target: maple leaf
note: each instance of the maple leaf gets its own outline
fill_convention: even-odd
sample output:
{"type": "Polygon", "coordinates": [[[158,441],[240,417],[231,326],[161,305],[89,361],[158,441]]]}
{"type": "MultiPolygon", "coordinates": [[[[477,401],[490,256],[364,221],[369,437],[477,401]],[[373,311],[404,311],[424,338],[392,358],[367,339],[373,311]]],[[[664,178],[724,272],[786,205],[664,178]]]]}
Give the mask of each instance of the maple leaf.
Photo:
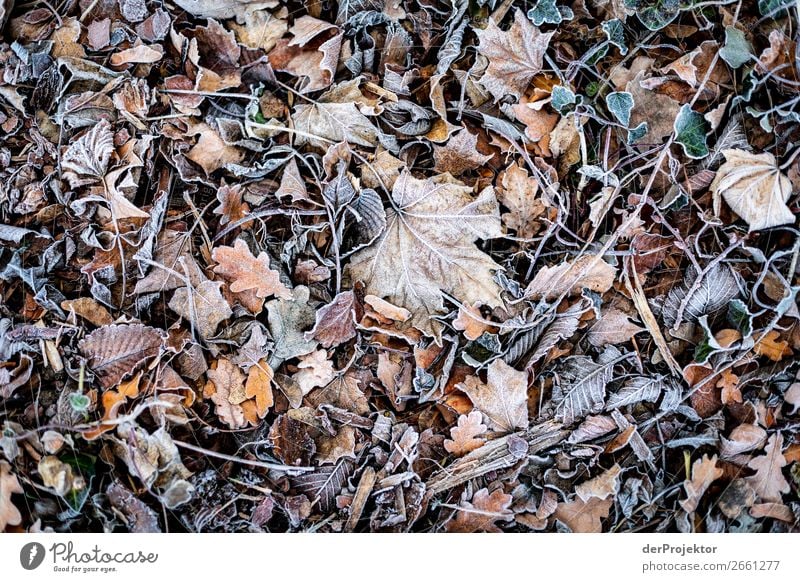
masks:
{"type": "Polygon", "coordinates": [[[161,331],[139,324],[113,325],[99,328],[90,334],[79,343],[79,350],[87,359],[88,366],[94,371],[103,388],[109,388],[117,384],[125,377],[139,369],[150,359],[159,354],[165,339],[161,331]]]}
{"type": "Polygon", "coordinates": [[[693,463],[691,473],[691,480],[684,481],[684,486],[688,498],[680,502],[682,508],[688,513],[692,513],[697,509],[702,497],[710,485],[714,481],[723,475],[723,470],[717,467],[717,455],[710,458],[705,454],[701,459],[698,459],[693,463]]]}
{"type": "Polygon", "coordinates": [[[792,192],[791,181],[779,170],[774,156],[770,153],[755,154],[742,150],[730,149],[722,151],[727,161],[718,169],[715,178],[710,187],[714,197],[714,209],[718,216],[720,209],[720,198],[724,199],[733,211],[748,223],[750,232],[793,223],[796,218],[786,204],[792,192]]]}
{"type": "Polygon", "coordinates": [[[458,419],[458,426],[450,429],[451,438],[444,441],[443,445],[446,451],[458,456],[462,456],[482,446],[485,442],[485,438],[476,438],[485,433],[487,428],[481,421],[482,417],[481,413],[476,410],[467,415],[460,415],[458,419]]]}
{"type": "Polygon", "coordinates": [[[481,532],[498,533],[502,531],[496,524],[497,521],[511,521],[514,515],[510,508],[513,498],[501,490],[496,490],[489,494],[488,489],[484,488],[476,492],[473,496],[471,502],[462,501],[455,519],[449,522],[447,526],[447,531],[453,533],[470,533],[481,532]]]}
{"type": "Polygon", "coordinates": [[[491,17],[487,29],[475,31],[480,41],[479,52],[489,59],[489,66],[480,81],[497,101],[510,94],[519,99],[533,77],[542,70],[544,56],[554,32],[543,33],[527,19],[521,10],[517,9],[514,15],[514,22],[508,31],[501,30],[491,17]]]}
{"type": "Polygon", "coordinates": [[[219,324],[230,317],[233,313],[230,307],[223,297],[220,290],[223,283],[205,280],[192,290],[187,287],[182,287],[176,290],[168,304],[171,309],[192,323],[199,334],[204,340],[213,336],[219,324]]]}
{"type": "Polygon", "coordinates": [[[528,379],[527,372],[519,372],[500,359],[492,361],[488,368],[486,385],[474,376],[468,377],[459,387],[468,396],[475,406],[483,415],[488,426],[493,429],[508,432],[528,427],[527,393],[528,379]]]}
{"type": "Polygon", "coordinates": [[[410,322],[421,331],[438,339],[441,331],[441,324],[430,319],[444,310],[442,291],[451,294],[463,303],[483,302],[493,308],[501,305],[500,289],[491,273],[503,269],[473,244],[479,238],[488,239],[502,236],[498,205],[491,187],[487,187],[474,199],[470,189],[447,175],[420,181],[405,169],[392,188],[392,196],[396,209],[387,209],[387,226],[383,234],[370,246],[354,254],[349,267],[352,278],[365,282],[365,292],[383,298],[410,311],[412,315],[410,322]]]}
{"type": "Polygon", "coordinates": [[[230,283],[229,289],[235,293],[245,307],[253,313],[260,313],[263,307],[264,299],[273,295],[285,299],[291,298],[291,292],[280,280],[280,272],[270,268],[270,260],[268,255],[264,252],[259,253],[258,257],[254,256],[245,242],[237,238],[233,247],[221,246],[214,249],[211,256],[218,264],[214,267],[214,271],[230,283]]]}
{"type": "Polygon", "coordinates": [[[7,525],[19,525],[22,520],[21,514],[12,501],[12,494],[21,494],[24,492],[16,476],[11,470],[11,465],[4,460],[0,460],[0,532],[4,532],[7,525]]]}
{"type": "Polygon", "coordinates": [[[763,502],[781,502],[782,494],[790,492],[790,486],[782,473],[782,468],[788,464],[782,452],[783,436],[779,433],[774,433],[769,439],[764,449],[766,454],[754,458],[748,463],[748,467],[756,470],[756,474],[746,479],[753,488],[763,502]]]}

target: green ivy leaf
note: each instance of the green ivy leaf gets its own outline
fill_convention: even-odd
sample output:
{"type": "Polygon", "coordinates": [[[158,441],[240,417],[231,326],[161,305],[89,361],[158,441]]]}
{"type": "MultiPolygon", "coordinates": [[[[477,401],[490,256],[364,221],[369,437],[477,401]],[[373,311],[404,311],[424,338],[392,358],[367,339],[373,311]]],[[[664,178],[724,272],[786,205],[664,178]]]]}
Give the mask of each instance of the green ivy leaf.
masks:
{"type": "Polygon", "coordinates": [[[753,58],[751,45],[747,40],[744,33],[740,30],[732,26],[728,26],[725,30],[725,45],[719,52],[720,57],[732,68],[739,68],[753,58]]]}
{"type": "Polygon", "coordinates": [[[565,114],[569,107],[576,104],[577,100],[575,93],[570,89],[560,85],[557,85],[552,88],[551,97],[551,106],[562,115],[565,114]]]}
{"type": "Polygon", "coordinates": [[[613,92],[607,95],[606,100],[606,104],[608,109],[623,126],[628,127],[630,122],[631,112],[634,105],[634,99],[630,92],[624,91],[622,92],[613,92]]]}
{"type": "Polygon", "coordinates": [[[530,9],[527,14],[528,18],[538,27],[545,23],[552,24],[559,24],[565,20],[571,20],[574,16],[573,11],[568,7],[560,7],[556,5],[556,0],[539,0],[534,8],[530,9]]]}
{"type": "Polygon", "coordinates": [[[635,143],[644,137],[648,132],[649,128],[647,122],[642,122],[634,128],[633,128],[628,131],[627,144],[631,145],[635,143]]]}
{"type": "Polygon", "coordinates": [[[75,392],[77,393],[71,393],[68,397],[68,401],[71,407],[74,411],[78,413],[82,413],[87,411],[89,407],[91,402],[87,395],[75,392]]]}
{"type": "Polygon", "coordinates": [[[759,0],[758,5],[760,13],[764,16],[776,16],[781,12],[795,5],[795,0],[759,0]]]}
{"type": "Polygon", "coordinates": [[[727,320],[742,334],[743,338],[748,338],[752,334],[753,328],[753,316],[749,311],[745,303],[738,299],[735,299],[728,304],[727,320]]]}
{"type": "Polygon", "coordinates": [[[651,31],[657,31],[663,28],[672,22],[680,12],[682,7],[680,0],[624,0],[624,3],[627,8],[634,10],[639,20],[651,31]]]}
{"type": "Polygon", "coordinates": [[[675,141],[681,145],[685,154],[692,159],[701,159],[706,157],[709,153],[706,141],[706,134],[708,130],[708,124],[702,115],[692,110],[689,104],[683,104],[674,123],[675,141]]]}
{"type": "Polygon", "coordinates": [[[621,55],[625,56],[629,50],[625,41],[623,23],[618,19],[610,19],[612,20],[604,21],[601,25],[602,29],[606,35],[609,43],[615,45],[619,50],[621,55]]]}

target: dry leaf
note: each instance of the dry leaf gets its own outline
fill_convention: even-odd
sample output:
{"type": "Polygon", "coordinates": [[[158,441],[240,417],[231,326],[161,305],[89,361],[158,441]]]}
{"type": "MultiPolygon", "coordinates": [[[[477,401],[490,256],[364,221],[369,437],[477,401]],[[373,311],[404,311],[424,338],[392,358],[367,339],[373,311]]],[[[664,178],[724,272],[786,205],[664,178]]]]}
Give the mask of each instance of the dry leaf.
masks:
{"type": "Polygon", "coordinates": [[[584,255],[572,262],[566,262],[554,267],[544,267],[538,271],[526,290],[526,296],[536,299],[554,300],[565,294],[570,296],[579,295],[585,287],[602,294],[612,287],[616,273],[616,269],[595,255],[584,255]]]}
{"type": "Polygon", "coordinates": [[[733,457],[739,454],[751,451],[762,447],[766,441],[767,435],[766,431],[760,427],[754,424],[741,424],[732,430],[728,437],[720,437],[720,454],[723,459],[733,457]]]}
{"type": "Polygon", "coordinates": [[[559,503],[553,515],[557,519],[569,527],[573,533],[602,533],[602,520],[606,518],[613,503],[613,499],[599,499],[592,496],[587,502],[577,498],[570,502],[559,503]]]}
{"type": "Polygon", "coordinates": [[[293,377],[302,390],[304,396],[317,387],[325,386],[332,381],[335,375],[335,370],[325,350],[318,350],[301,357],[297,366],[299,370],[293,377]]]}
{"type": "Polygon", "coordinates": [[[186,158],[199,165],[208,175],[228,164],[240,164],[244,158],[244,153],[236,147],[226,144],[214,129],[204,123],[200,123],[191,128],[188,134],[200,136],[197,142],[186,154],[186,158]]]}
{"type": "Polygon", "coordinates": [[[688,498],[680,502],[682,508],[688,513],[692,513],[697,509],[702,497],[712,482],[719,478],[723,475],[723,470],[717,467],[717,457],[715,454],[711,459],[705,454],[702,459],[698,459],[693,463],[691,473],[691,480],[684,481],[684,486],[688,498]]]}
{"type": "Polygon", "coordinates": [[[476,410],[467,415],[459,415],[457,426],[450,429],[451,440],[449,439],[445,440],[443,445],[446,451],[457,456],[462,456],[480,447],[485,443],[485,439],[479,437],[487,431],[487,427],[482,422],[482,416],[480,412],[476,410]]]}
{"type": "Polygon", "coordinates": [[[790,486],[782,473],[782,468],[786,466],[787,462],[782,453],[783,437],[780,433],[774,433],[769,439],[764,450],[766,454],[754,458],[748,463],[748,467],[755,470],[756,474],[747,478],[748,483],[752,486],[762,502],[781,502],[783,494],[791,492],[790,486]]]}
{"type": "Polygon", "coordinates": [[[538,219],[546,212],[547,207],[539,193],[539,181],[533,177],[518,163],[513,163],[499,177],[501,188],[498,189],[498,200],[510,211],[502,214],[502,220],[506,227],[516,231],[517,236],[524,238],[531,238],[537,234],[541,228],[543,222],[538,219]]]}
{"type": "Polygon", "coordinates": [[[776,330],[771,330],[763,335],[755,334],[756,342],[752,350],[760,356],[764,356],[775,362],[781,361],[784,357],[792,354],[792,350],[788,345],[788,341],[784,340],[779,340],[780,336],[780,332],[776,330]]]}
{"type": "Polygon", "coordinates": [[[96,182],[105,175],[111,156],[114,151],[113,135],[109,122],[104,119],[92,127],[80,137],[72,142],[61,159],[61,165],[64,170],[64,176],[73,188],[96,182]]]}
{"type": "Polygon", "coordinates": [[[619,491],[619,476],[621,472],[621,467],[616,464],[600,475],[577,486],[575,489],[576,494],[582,501],[587,502],[592,498],[595,498],[603,500],[615,497],[619,491]]]}
{"type": "Polygon", "coordinates": [[[363,316],[363,308],[358,300],[355,291],[345,291],[337,295],[331,303],[320,308],[316,314],[316,322],[314,328],[306,334],[308,338],[318,340],[323,347],[328,348],[339,345],[350,340],[356,336],[356,321],[360,321],[363,316]]]}
{"type": "Polygon", "coordinates": [[[596,347],[600,348],[609,345],[615,345],[629,341],[634,335],[646,330],[630,321],[629,315],[617,308],[612,307],[603,311],[601,317],[590,329],[587,335],[589,342],[596,347]]]}
{"type": "Polygon", "coordinates": [[[250,367],[245,385],[245,397],[254,399],[258,418],[263,419],[272,406],[274,402],[272,387],[272,382],[274,375],[273,370],[265,360],[262,360],[250,367]]]}
{"type": "Polygon", "coordinates": [[[317,459],[320,465],[336,463],[341,458],[350,458],[355,459],[356,431],[352,426],[340,426],[335,436],[324,436],[317,439],[317,459]]]}
{"type": "Polygon", "coordinates": [[[433,145],[436,171],[443,173],[449,173],[456,177],[464,173],[484,166],[493,156],[481,154],[477,148],[477,136],[464,129],[452,135],[445,146],[433,145]]]}
{"type": "Polygon", "coordinates": [[[233,313],[230,307],[223,297],[221,291],[222,282],[214,282],[206,280],[195,288],[183,287],[176,290],[168,304],[171,309],[192,323],[201,338],[208,339],[214,335],[219,324],[230,317],[233,313]]]}
{"type": "Polygon", "coordinates": [[[485,30],[476,30],[480,43],[478,52],[488,58],[489,65],[481,80],[481,84],[494,96],[495,100],[499,100],[510,94],[519,99],[534,76],[542,70],[544,56],[554,32],[543,33],[527,19],[522,11],[517,9],[514,15],[514,22],[508,31],[501,30],[491,17],[485,30]]]}
{"type": "Polygon", "coordinates": [[[212,257],[218,264],[214,268],[214,272],[223,277],[229,284],[229,288],[246,308],[254,314],[260,313],[263,307],[264,299],[273,296],[286,299],[291,298],[291,292],[280,280],[280,272],[270,268],[270,257],[264,252],[259,253],[258,257],[254,256],[245,242],[237,238],[233,247],[223,246],[218,247],[213,250],[212,257]]]}
{"type": "Polygon", "coordinates": [[[449,522],[447,526],[447,531],[453,533],[467,533],[484,532],[497,533],[503,531],[496,525],[497,521],[511,521],[514,515],[510,508],[513,499],[511,495],[506,494],[501,490],[496,490],[489,494],[488,489],[484,488],[476,492],[470,502],[462,501],[455,519],[449,522]]]}
{"type": "Polygon", "coordinates": [[[242,428],[246,425],[245,418],[241,405],[247,398],[244,384],[245,377],[240,368],[225,358],[220,358],[216,364],[216,368],[208,370],[207,374],[214,387],[214,391],[210,397],[215,406],[216,415],[232,429],[242,428]]]}
{"type": "Polygon", "coordinates": [[[480,309],[481,303],[473,305],[462,305],[459,309],[459,313],[457,317],[453,322],[453,327],[457,330],[463,331],[466,338],[470,340],[476,340],[485,332],[493,333],[497,331],[497,328],[484,322],[484,318],[481,314],[480,309]]]}
{"type": "Polygon", "coordinates": [[[109,388],[116,385],[125,377],[139,369],[149,360],[160,353],[165,338],[159,330],[139,324],[113,325],[99,328],[90,334],[79,343],[79,349],[87,360],[87,364],[95,373],[103,388],[109,388]]]}
{"type": "Polygon", "coordinates": [[[527,428],[528,424],[527,392],[528,378],[527,372],[519,372],[500,359],[496,359],[489,365],[486,385],[474,376],[469,377],[458,387],[468,395],[475,406],[484,416],[487,426],[492,429],[507,432],[527,428]]]}
{"type": "Polygon", "coordinates": [[[789,180],[779,169],[774,156],[770,153],[753,154],[743,150],[729,149],[723,151],[726,161],[718,170],[710,189],[714,196],[714,212],[719,215],[722,198],[733,211],[748,223],[750,232],[793,223],[796,218],[786,204],[792,192],[792,186],[789,180]]]}
{"type": "Polygon", "coordinates": [[[492,272],[502,268],[473,244],[477,238],[488,239],[501,236],[499,210],[492,188],[485,188],[476,199],[471,196],[471,189],[445,175],[425,180],[418,180],[405,171],[395,183],[392,194],[397,210],[387,209],[387,229],[371,246],[353,255],[349,267],[352,277],[365,283],[365,291],[408,309],[412,313],[411,323],[425,333],[438,338],[441,328],[431,317],[444,311],[442,291],[451,294],[464,303],[473,303],[480,300],[492,307],[501,306],[500,290],[492,277],[492,272]]]}
{"type": "Polygon", "coordinates": [[[4,460],[0,460],[0,533],[4,532],[8,525],[16,526],[21,524],[22,518],[21,514],[12,501],[12,495],[24,493],[15,474],[11,470],[11,465],[4,460]]]}

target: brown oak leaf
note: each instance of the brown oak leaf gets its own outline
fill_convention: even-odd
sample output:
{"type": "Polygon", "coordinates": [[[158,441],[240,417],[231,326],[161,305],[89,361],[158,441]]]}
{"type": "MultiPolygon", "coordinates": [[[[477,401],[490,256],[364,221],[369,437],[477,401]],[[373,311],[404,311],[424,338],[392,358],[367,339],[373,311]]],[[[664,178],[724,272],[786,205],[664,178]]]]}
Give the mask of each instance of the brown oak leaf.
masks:
{"type": "Polygon", "coordinates": [[[684,486],[688,498],[680,502],[682,508],[688,513],[692,513],[697,509],[702,497],[712,482],[719,478],[723,475],[723,470],[717,467],[717,455],[710,458],[705,454],[702,458],[697,460],[693,463],[691,473],[691,480],[684,481],[684,486]]]}
{"type": "Polygon", "coordinates": [[[511,521],[514,515],[510,508],[513,498],[501,490],[496,490],[489,495],[488,489],[484,488],[476,492],[470,502],[462,501],[456,516],[447,526],[447,531],[453,533],[470,533],[481,532],[498,533],[502,531],[496,524],[497,521],[511,521]]]}
{"type": "Polygon", "coordinates": [[[780,502],[783,494],[787,493],[791,490],[788,482],[782,473],[782,468],[788,464],[782,452],[783,436],[778,432],[769,437],[764,450],[766,454],[752,459],[748,464],[750,468],[756,470],[756,474],[747,478],[748,483],[752,486],[762,502],[780,502]]]}
{"type": "Polygon", "coordinates": [[[285,299],[291,298],[291,291],[280,281],[279,272],[270,268],[270,260],[268,255],[262,251],[256,258],[243,240],[237,238],[233,247],[221,246],[214,249],[211,256],[219,264],[214,267],[214,271],[230,283],[230,289],[245,307],[253,313],[260,313],[263,307],[264,299],[273,295],[285,299]]]}
{"type": "Polygon", "coordinates": [[[577,498],[570,502],[559,503],[554,513],[554,517],[569,527],[573,533],[602,533],[602,520],[607,517],[610,509],[614,502],[613,498],[603,499],[592,497],[587,501],[577,498]]]}
{"type": "Polygon", "coordinates": [[[458,419],[458,426],[454,427],[450,429],[451,439],[445,440],[443,445],[446,451],[457,456],[462,456],[480,447],[487,441],[479,436],[487,432],[487,428],[482,422],[482,416],[480,412],[476,410],[467,415],[460,415],[458,419]]]}

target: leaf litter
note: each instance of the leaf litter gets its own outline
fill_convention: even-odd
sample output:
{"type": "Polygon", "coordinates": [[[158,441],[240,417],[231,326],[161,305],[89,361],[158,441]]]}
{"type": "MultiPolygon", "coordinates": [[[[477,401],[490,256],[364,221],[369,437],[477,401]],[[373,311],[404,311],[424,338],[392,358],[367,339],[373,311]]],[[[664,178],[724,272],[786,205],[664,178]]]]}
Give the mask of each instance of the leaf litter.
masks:
{"type": "Polygon", "coordinates": [[[795,12],[789,2],[724,2],[710,7],[638,2],[363,1],[331,2],[178,0],[175,6],[152,1],[121,0],[97,3],[4,3],[0,17],[0,531],[661,532],[796,531],[800,512],[800,350],[798,192],[800,185],[800,105],[795,12]]]}

